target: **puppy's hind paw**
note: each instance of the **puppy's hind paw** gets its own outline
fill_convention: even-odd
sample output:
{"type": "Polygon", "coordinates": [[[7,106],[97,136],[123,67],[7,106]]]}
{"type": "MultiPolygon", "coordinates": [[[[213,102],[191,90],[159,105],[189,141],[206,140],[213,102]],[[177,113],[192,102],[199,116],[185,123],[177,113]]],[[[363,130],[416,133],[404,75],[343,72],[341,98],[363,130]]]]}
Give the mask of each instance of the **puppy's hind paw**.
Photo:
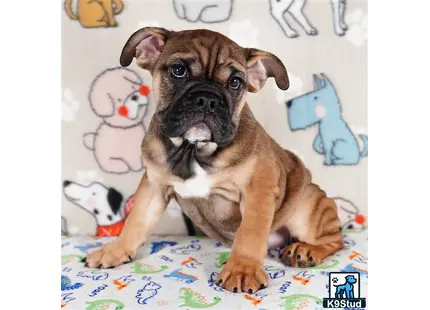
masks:
{"type": "Polygon", "coordinates": [[[322,259],[317,250],[317,247],[304,243],[296,242],[282,249],[281,253],[279,257],[284,264],[288,266],[304,268],[309,267],[313,267],[319,264],[322,259]]]}

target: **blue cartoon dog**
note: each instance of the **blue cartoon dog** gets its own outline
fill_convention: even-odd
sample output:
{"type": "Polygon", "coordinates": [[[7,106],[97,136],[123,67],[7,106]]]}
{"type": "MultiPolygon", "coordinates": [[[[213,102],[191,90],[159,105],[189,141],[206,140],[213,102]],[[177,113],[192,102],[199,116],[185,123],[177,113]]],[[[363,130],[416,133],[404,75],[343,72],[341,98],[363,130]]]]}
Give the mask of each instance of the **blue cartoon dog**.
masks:
{"type": "Polygon", "coordinates": [[[286,103],[288,111],[288,116],[289,126],[292,131],[304,129],[313,125],[318,124],[319,128],[317,135],[313,142],[313,148],[316,152],[325,156],[324,164],[329,166],[334,165],[355,165],[359,163],[360,158],[368,156],[368,136],[362,134],[358,136],[363,140],[364,147],[361,152],[358,142],[348,125],[342,117],[342,113],[340,103],[335,88],[328,78],[323,73],[321,76],[313,75],[314,81],[314,90],[291,100],[286,103]]]}
{"type": "Polygon", "coordinates": [[[346,282],[344,284],[340,285],[334,285],[336,288],[335,298],[354,298],[354,285],[357,281],[353,275],[349,275],[345,277],[346,282]]]}

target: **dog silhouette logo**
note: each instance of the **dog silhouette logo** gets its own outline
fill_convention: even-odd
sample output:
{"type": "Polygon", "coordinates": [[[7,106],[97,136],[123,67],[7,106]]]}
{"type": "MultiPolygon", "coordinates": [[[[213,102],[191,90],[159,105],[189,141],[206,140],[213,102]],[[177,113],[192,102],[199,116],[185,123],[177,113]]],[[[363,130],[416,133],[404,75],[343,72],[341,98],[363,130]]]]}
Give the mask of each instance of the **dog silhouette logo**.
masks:
{"type": "Polygon", "coordinates": [[[323,308],[330,308],[334,309],[339,308],[366,308],[366,299],[360,296],[361,292],[360,287],[360,273],[356,272],[329,272],[329,298],[323,298],[323,308]]]}

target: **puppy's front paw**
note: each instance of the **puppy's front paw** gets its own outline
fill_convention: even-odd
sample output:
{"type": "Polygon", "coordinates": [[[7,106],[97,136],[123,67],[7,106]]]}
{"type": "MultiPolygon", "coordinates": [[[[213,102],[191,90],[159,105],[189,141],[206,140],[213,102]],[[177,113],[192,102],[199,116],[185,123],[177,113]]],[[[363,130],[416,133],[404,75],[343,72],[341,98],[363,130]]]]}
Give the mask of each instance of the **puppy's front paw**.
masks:
{"type": "Polygon", "coordinates": [[[114,242],[106,244],[94,251],[89,254],[88,255],[85,260],[86,262],[85,266],[92,268],[112,268],[131,261],[135,254],[135,252],[128,249],[118,242],[114,240],[114,242]]]}
{"type": "Polygon", "coordinates": [[[224,266],[220,274],[219,275],[216,283],[227,290],[235,293],[238,292],[245,292],[250,294],[254,293],[260,289],[267,287],[268,281],[268,277],[264,270],[263,265],[259,262],[249,258],[240,256],[232,255],[224,266]]]}

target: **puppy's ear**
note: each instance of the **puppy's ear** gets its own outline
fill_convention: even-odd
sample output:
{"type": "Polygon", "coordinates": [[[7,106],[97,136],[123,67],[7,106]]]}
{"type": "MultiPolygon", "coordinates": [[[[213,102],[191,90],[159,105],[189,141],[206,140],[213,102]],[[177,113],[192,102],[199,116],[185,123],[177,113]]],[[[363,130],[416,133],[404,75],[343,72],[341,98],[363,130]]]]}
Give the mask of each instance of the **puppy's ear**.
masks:
{"type": "Polygon", "coordinates": [[[134,57],[136,58],[137,65],[142,68],[147,70],[151,70],[162,51],[165,44],[172,32],[163,28],[151,27],[145,27],[132,34],[124,46],[120,58],[120,65],[127,68],[131,63],[134,57]]]}
{"type": "Polygon", "coordinates": [[[257,92],[262,88],[269,77],[274,77],[277,85],[281,89],[286,91],[289,87],[289,78],[285,67],[280,59],[271,53],[252,48],[245,48],[245,55],[247,62],[247,77],[248,91],[253,93],[257,92]]]}
{"type": "Polygon", "coordinates": [[[113,213],[116,215],[120,209],[123,198],[122,194],[113,188],[109,188],[107,195],[107,200],[111,208],[113,213]]]}

